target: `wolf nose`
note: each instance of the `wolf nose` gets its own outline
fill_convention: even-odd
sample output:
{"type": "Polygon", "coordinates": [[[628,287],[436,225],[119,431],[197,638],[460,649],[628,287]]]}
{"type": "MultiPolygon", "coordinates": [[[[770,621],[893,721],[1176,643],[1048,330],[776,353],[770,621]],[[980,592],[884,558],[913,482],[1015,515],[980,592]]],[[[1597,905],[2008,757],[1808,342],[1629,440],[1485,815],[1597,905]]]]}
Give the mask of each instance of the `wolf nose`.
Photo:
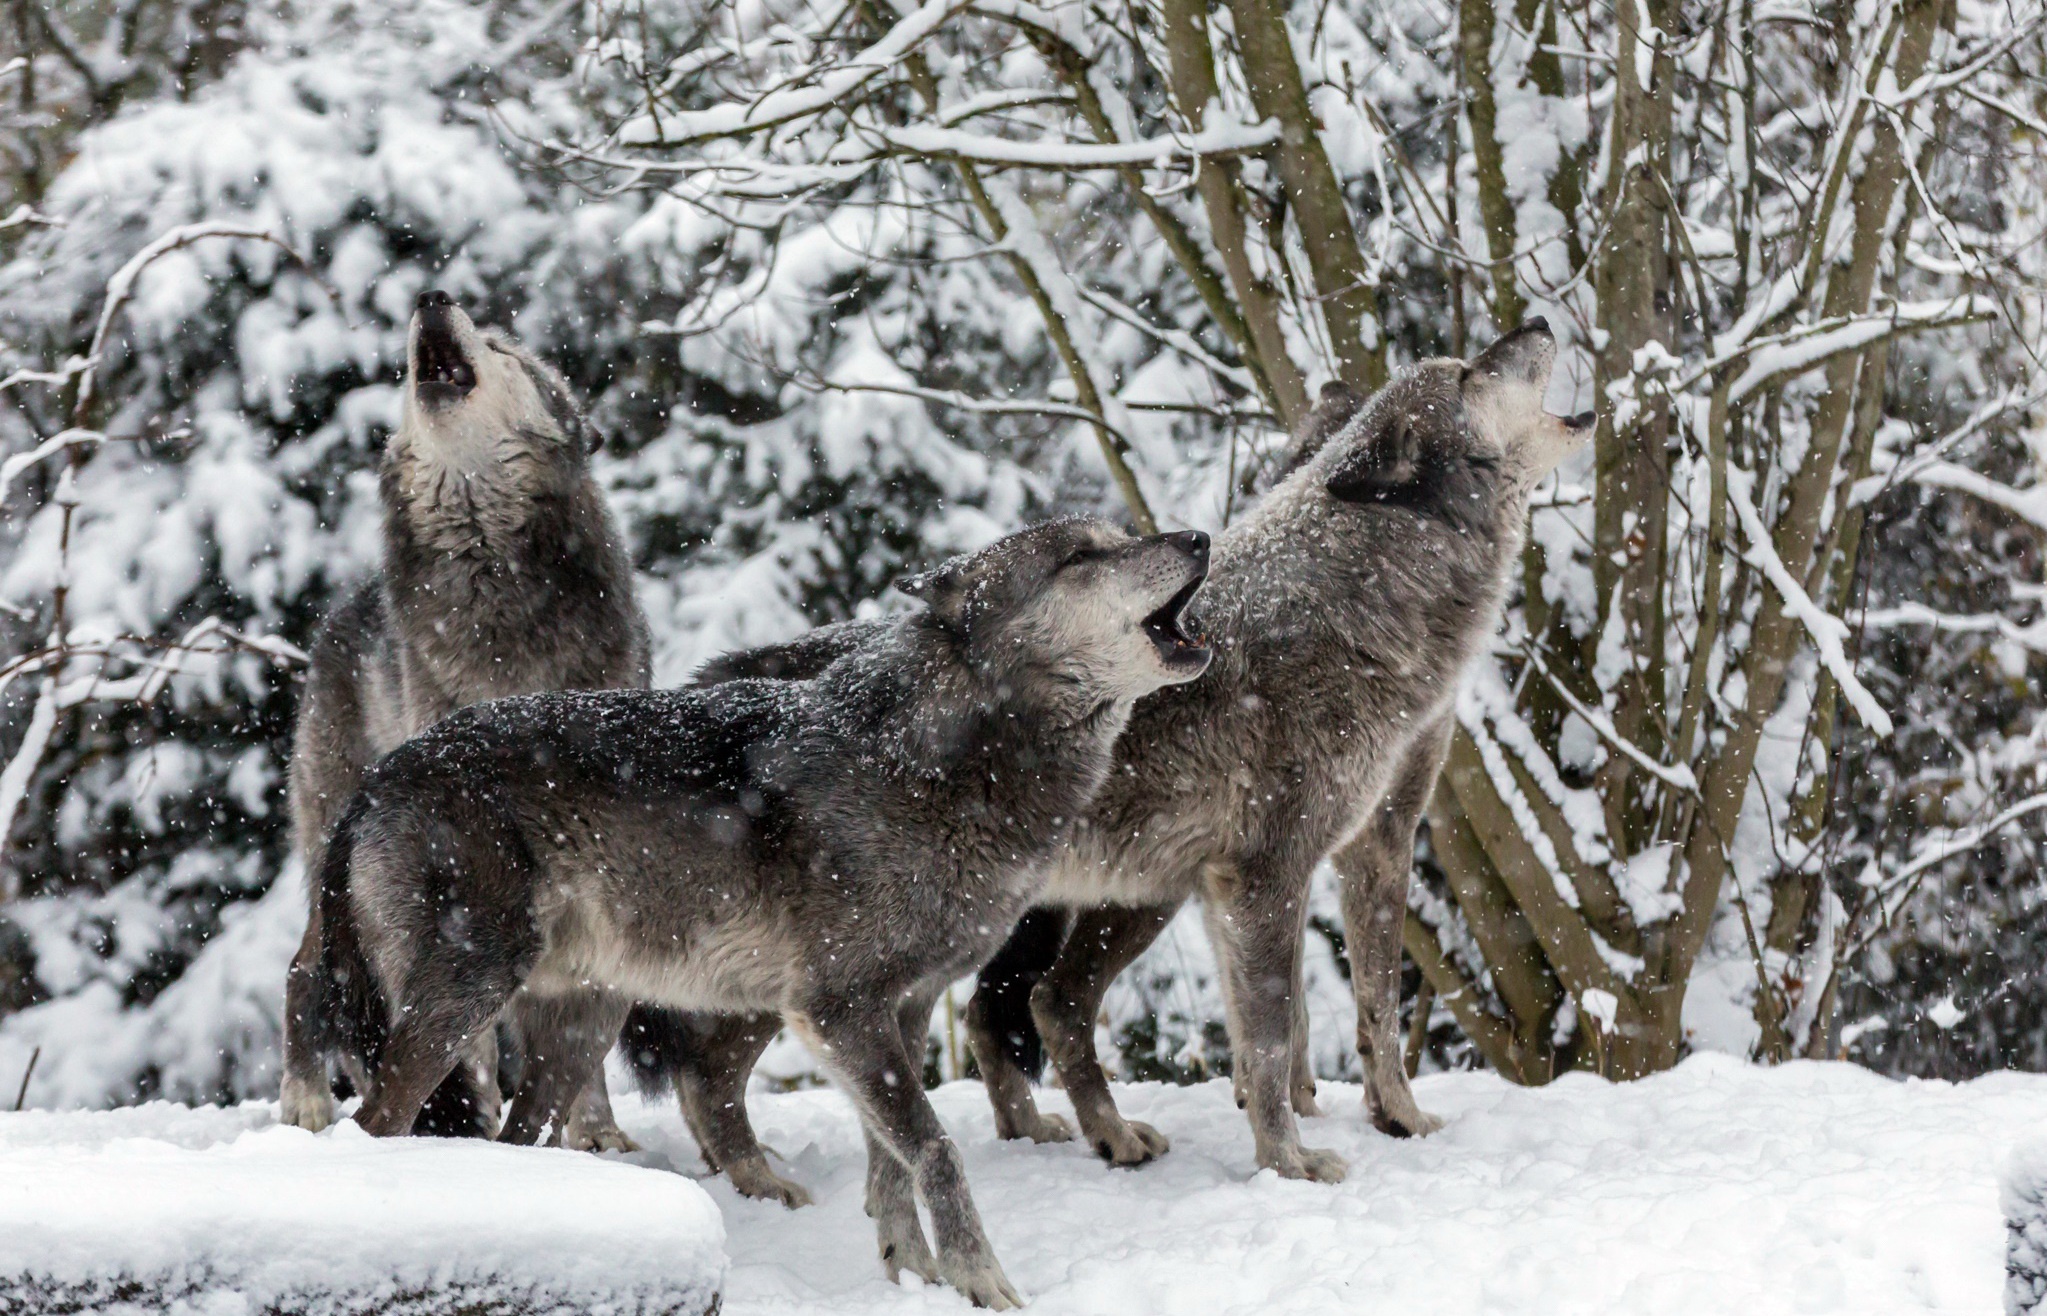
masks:
{"type": "Polygon", "coordinates": [[[416,302],[416,310],[425,311],[434,308],[445,308],[453,306],[453,299],[446,292],[436,289],[429,289],[419,293],[416,302]]]}
{"type": "Polygon", "coordinates": [[[1170,533],[1164,537],[1172,544],[1198,561],[1205,561],[1209,554],[1210,538],[1206,533],[1195,530],[1170,533]]]}
{"type": "Polygon", "coordinates": [[[1551,332],[1545,316],[1537,315],[1526,320],[1519,326],[1520,330],[1526,332],[1533,331],[1545,333],[1551,332]]]}

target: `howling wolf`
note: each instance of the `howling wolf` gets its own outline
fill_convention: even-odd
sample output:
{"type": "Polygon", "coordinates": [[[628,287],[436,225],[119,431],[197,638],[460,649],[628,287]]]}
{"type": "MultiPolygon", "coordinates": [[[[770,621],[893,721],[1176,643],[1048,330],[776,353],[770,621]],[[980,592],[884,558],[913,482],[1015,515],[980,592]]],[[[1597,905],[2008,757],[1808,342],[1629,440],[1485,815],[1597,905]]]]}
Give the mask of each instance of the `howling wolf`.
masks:
{"type": "MultiPolygon", "coordinates": [[[[596,441],[560,376],[498,330],[479,331],[445,292],[421,292],[410,329],[402,418],[384,456],[380,482],[384,535],[382,571],[359,586],[327,620],[315,645],[296,730],[288,784],[296,846],[312,883],[334,820],[373,760],[463,706],[499,697],[547,690],[645,687],[649,676],[647,625],[633,598],[630,563],[587,465],[596,441]]],[[[359,1068],[359,1057],[337,1054],[318,973],[322,926],[316,886],[307,929],[287,980],[283,1120],[316,1131],[334,1119],[327,1065],[332,1057],[359,1068]]],[[[494,1046],[484,1045],[469,1072],[437,1100],[428,1124],[440,1131],[494,1133],[496,1101],[494,1046]]],[[[622,1146],[599,1074],[563,1140],[577,1146],[622,1146]]]]}
{"type": "MultiPolygon", "coordinates": [[[[1339,384],[1326,389],[1293,454],[1294,469],[1253,512],[1216,539],[1213,573],[1189,617],[1216,649],[1208,675],[1141,702],[1117,747],[1115,771],[1053,864],[1042,903],[1074,912],[1069,931],[1035,914],[987,971],[966,1018],[1002,1136],[1061,1142],[1073,1135],[1065,1120],[1038,1112],[1015,1052],[1041,1035],[1089,1144],[1110,1163],[1134,1166],[1166,1150],[1165,1137],[1117,1111],[1095,1052],[1095,1023],[1107,985],[1155,938],[1187,898],[1200,896],[1221,972],[1239,1096],[1251,1121],[1258,1163],[1288,1177],[1337,1181],[1348,1169],[1337,1154],[1301,1146],[1293,1110],[1314,1110],[1298,993],[1309,878],[1325,855],[1346,848],[1343,903],[1370,1117],[1380,1129],[1404,1137],[1438,1127],[1413,1101],[1396,1037],[1399,940],[1416,827],[1446,751],[1461,677],[1494,633],[1523,542],[1531,489],[1591,434],[1594,416],[1556,417],[1543,409],[1556,343],[1539,318],[1504,336],[1473,361],[1428,360],[1405,371],[1367,403],[1339,384]]],[[[705,1036],[664,1033],[655,1018],[635,1062],[679,1085],[686,1108],[726,1114],[693,1123],[713,1165],[755,1163],[760,1153],[743,1113],[744,1079],[766,1036],[755,1021],[733,1021],[705,1036]]],[[[802,675],[874,641],[876,622],[852,622],[716,661],[699,679],[802,675]]]]}
{"type": "Polygon", "coordinates": [[[853,1095],[869,1134],[868,1200],[886,1267],[943,1279],[983,1306],[1018,1303],[982,1232],[960,1165],[920,1086],[924,1033],[936,994],[991,955],[1041,889],[1046,860],[1101,785],[1135,700],[1201,674],[1210,654],[1181,628],[1181,614],[1206,574],[1208,538],[1195,531],[1133,539],[1101,522],[1068,519],[1023,531],[908,584],[928,604],[807,682],[744,681],[664,691],[554,692],[476,705],[441,721],[376,764],[342,816],[319,874],[325,973],[350,1000],[341,1016],[372,1068],[360,1123],[375,1136],[404,1134],[460,1053],[517,994],[583,1020],[584,1053],[551,1055],[546,1084],[522,1086],[507,1120],[544,1118],[578,1091],[635,998],[680,1010],[781,1013],[853,1095]],[[935,1260],[916,1215],[919,1199],[932,1215],[935,1260]]]}

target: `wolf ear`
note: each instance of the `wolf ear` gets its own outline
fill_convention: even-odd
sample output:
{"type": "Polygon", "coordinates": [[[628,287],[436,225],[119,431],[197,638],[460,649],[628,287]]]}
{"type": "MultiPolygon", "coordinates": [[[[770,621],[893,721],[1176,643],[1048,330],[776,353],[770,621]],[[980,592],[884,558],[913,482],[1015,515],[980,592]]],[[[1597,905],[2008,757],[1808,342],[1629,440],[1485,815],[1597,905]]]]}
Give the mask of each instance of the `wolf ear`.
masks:
{"type": "Polygon", "coordinates": [[[1337,464],[1325,483],[1326,491],[1339,500],[1362,503],[1376,501],[1389,491],[1409,485],[1416,479],[1420,458],[1419,434],[1406,416],[1397,416],[1358,445],[1337,464]]]}
{"type": "Polygon", "coordinates": [[[1557,344],[1545,318],[1536,316],[1497,339],[1466,366],[1463,377],[1465,391],[1489,390],[1502,384],[1546,387],[1555,358],[1557,344]]]}
{"type": "Polygon", "coordinates": [[[1364,405],[1366,399],[1342,381],[1336,380],[1324,385],[1314,405],[1296,427],[1296,432],[1283,460],[1268,482],[1276,483],[1309,461],[1346,426],[1364,405]]]}
{"type": "Polygon", "coordinates": [[[964,558],[954,558],[928,570],[898,578],[895,586],[900,592],[924,602],[932,616],[949,624],[958,621],[964,609],[967,592],[967,575],[964,558]]]}

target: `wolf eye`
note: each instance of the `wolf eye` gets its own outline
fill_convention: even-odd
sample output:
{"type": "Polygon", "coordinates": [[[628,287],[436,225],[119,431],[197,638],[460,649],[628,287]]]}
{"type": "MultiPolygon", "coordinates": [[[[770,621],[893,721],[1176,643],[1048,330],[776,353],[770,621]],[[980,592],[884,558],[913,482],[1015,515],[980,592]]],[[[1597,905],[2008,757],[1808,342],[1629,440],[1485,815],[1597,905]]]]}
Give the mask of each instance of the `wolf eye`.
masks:
{"type": "Polygon", "coordinates": [[[1083,548],[1075,550],[1060,562],[1058,569],[1062,570],[1096,560],[1106,555],[1104,550],[1093,548],[1083,548]]]}

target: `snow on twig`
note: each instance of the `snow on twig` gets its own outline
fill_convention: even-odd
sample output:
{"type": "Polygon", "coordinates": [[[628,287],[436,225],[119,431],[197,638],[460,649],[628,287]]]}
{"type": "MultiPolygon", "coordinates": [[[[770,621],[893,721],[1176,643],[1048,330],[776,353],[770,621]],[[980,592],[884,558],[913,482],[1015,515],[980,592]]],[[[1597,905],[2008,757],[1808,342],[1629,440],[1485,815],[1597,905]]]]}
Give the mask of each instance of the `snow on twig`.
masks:
{"type": "Polygon", "coordinates": [[[735,103],[659,117],[645,115],[622,126],[613,139],[625,146],[675,146],[721,137],[745,136],[826,111],[876,76],[895,65],[967,5],[965,0],[931,0],[895,24],[877,41],[839,65],[821,72],[804,86],[786,86],[748,103],[735,103]]]}
{"type": "Polygon", "coordinates": [[[1002,245],[1012,252],[1030,268],[1065,327],[1082,367],[1088,372],[1102,410],[1097,420],[1125,439],[1135,432],[1131,417],[1109,382],[1095,374],[1105,358],[1093,343],[1076,285],[1041,232],[1035,213],[1005,178],[988,178],[983,184],[1008,230],[1002,245]]]}
{"type": "Polygon", "coordinates": [[[52,436],[27,452],[15,454],[0,463],[0,504],[4,501],[13,481],[22,473],[45,459],[78,446],[103,440],[106,436],[97,430],[72,428],[64,430],[52,436]]]}
{"type": "Polygon", "coordinates": [[[1877,314],[1828,321],[1772,338],[1746,343],[1699,369],[1686,384],[1710,375],[1717,365],[1742,358],[1743,370],[1729,388],[1728,401],[1734,403],[1780,379],[1812,370],[1832,357],[1882,341],[1897,333],[1947,327],[1997,316],[1997,308],[1990,299],[1972,296],[1948,300],[1899,304],[1877,314]]]}
{"type": "Polygon", "coordinates": [[[1675,789],[1695,795],[1698,790],[1697,778],[1688,765],[1663,765],[1617,731],[1604,713],[1583,703],[1553,673],[1537,651],[1530,647],[1526,654],[1551,687],[1572,711],[1587,722],[1602,738],[1654,777],[1675,789]]]}
{"type": "Polygon", "coordinates": [[[286,240],[266,230],[220,222],[204,222],[179,226],[158,236],[134,255],[110,278],[82,373],[72,419],[75,427],[84,428],[97,394],[98,369],[104,358],[105,344],[119,312],[132,295],[135,282],[150,264],[168,253],[208,238],[219,237],[242,238],[266,242],[278,247],[301,266],[311,269],[309,264],[286,240]]]}
{"type": "Polygon", "coordinates": [[[1023,141],[953,129],[921,126],[879,127],[867,130],[895,149],[923,155],[951,156],[986,164],[1026,166],[1079,171],[1162,164],[1175,159],[1195,159],[1236,154],[1262,149],[1278,140],[1281,128],[1275,119],[1256,124],[1225,124],[1190,134],[1177,134],[1137,141],[1107,143],[1023,141]]]}
{"type": "MultiPolygon", "coordinates": [[[[53,682],[45,682],[35,704],[23,738],[0,773],[0,854],[4,854],[6,841],[32,778],[46,751],[56,723],[58,695],[53,682]]],[[[0,869],[0,901],[13,898],[12,883],[0,869]]]]}
{"type": "Polygon", "coordinates": [[[1862,626],[1883,629],[1921,626],[1952,633],[1992,633],[2036,652],[2047,653],[2047,620],[2023,627],[2003,616],[1996,614],[1946,614],[1920,603],[1904,603],[1887,608],[1870,610],[1857,617],[1862,626]]]}
{"type": "Polygon", "coordinates": [[[1780,597],[1785,611],[1799,621],[1814,643],[1816,653],[1863,724],[1881,738],[1893,733],[1893,721],[1860,679],[1846,653],[1844,644],[1849,628],[1844,621],[1819,607],[1808,595],[1775,551],[1770,533],[1750,496],[1754,478],[1751,472],[1729,468],[1726,492],[1750,544],[1742,559],[1763,572],[1780,597]]]}
{"type": "Polygon", "coordinates": [[[1852,486],[1849,495],[1849,506],[1865,505],[1896,484],[1914,482],[1920,472],[1936,464],[1943,455],[1982,430],[1995,420],[2011,412],[2029,409],[2047,397],[2047,388],[2024,391],[2013,388],[1975,410],[1964,422],[1937,440],[1922,447],[1889,471],[1861,479],[1852,486]]]}
{"type": "Polygon", "coordinates": [[[1950,832],[1923,845],[1912,860],[1880,883],[1879,895],[1881,918],[1864,933],[1865,938],[1893,921],[1926,873],[1940,863],[1973,850],[2011,823],[2047,810],[2047,793],[2041,793],[2013,804],[1984,823],[1950,832]]]}
{"type": "Polygon", "coordinates": [[[2037,527],[2047,530],[2047,487],[2014,488],[1955,463],[1935,460],[1912,472],[1910,479],[1916,484],[1966,493],[2006,510],[2037,527]]]}

